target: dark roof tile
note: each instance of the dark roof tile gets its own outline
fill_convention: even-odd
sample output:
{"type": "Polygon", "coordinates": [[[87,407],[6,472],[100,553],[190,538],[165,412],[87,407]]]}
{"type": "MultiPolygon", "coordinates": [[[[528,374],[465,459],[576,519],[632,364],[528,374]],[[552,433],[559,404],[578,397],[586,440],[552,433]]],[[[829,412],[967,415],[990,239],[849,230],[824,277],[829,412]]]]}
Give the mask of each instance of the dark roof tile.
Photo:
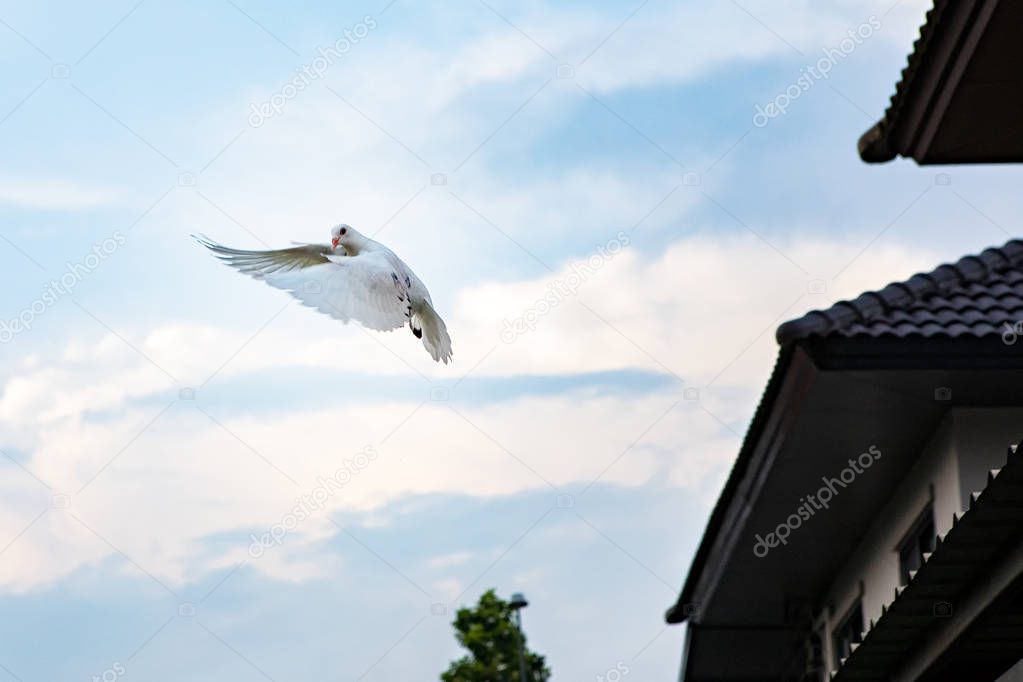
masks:
{"type": "Polygon", "coordinates": [[[904,282],[891,283],[879,291],[867,292],[850,301],[840,301],[828,309],[813,311],[800,318],[781,324],[776,333],[779,344],[786,345],[804,339],[834,335],[846,337],[892,335],[900,338],[914,335],[928,337],[983,336],[1001,334],[1005,324],[1023,320],[1023,241],[1013,240],[999,248],[989,248],[977,255],[965,256],[955,263],[942,265],[929,273],[919,273],[904,282]]]}
{"type": "Polygon", "coordinates": [[[895,157],[896,152],[888,138],[892,127],[897,124],[922,61],[927,48],[949,0],[935,0],[934,6],[926,13],[925,20],[919,31],[919,35],[913,44],[913,50],[908,56],[906,66],[902,69],[899,80],[882,119],[861,137],[858,144],[861,157],[864,161],[873,162],[889,161],[895,157]]]}

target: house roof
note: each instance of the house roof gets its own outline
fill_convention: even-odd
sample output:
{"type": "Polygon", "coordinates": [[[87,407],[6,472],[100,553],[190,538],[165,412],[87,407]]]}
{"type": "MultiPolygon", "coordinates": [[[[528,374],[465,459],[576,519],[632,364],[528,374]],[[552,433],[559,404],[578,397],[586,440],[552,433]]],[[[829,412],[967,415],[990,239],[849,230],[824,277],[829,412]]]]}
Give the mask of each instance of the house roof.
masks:
{"type": "MultiPolygon", "coordinates": [[[[939,628],[959,610],[968,613],[966,593],[980,583],[994,561],[1004,557],[1007,547],[1019,541],[1018,529],[1023,516],[1019,503],[1019,492],[1023,485],[1023,451],[1011,445],[1004,467],[990,472],[985,490],[972,493],[967,511],[954,516],[952,527],[944,537],[938,536],[933,552],[924,554],[921,569],[911,572],[907,586],[897,588],[891,601],[883,606],[879,620],[868,624],[859,644],[853,644],[851,653],[829,677],[834,682],[853,680],[881,682],[890,678],[892,669],[929,631],[939,628]]],[[[976,617],[973,630],[950,642],[943,661],[936,662],[923,679],[993,679],[1017,662],[1023,652],[1023,633],[1014,598],[995,604],[976,617]],[[968,662],[967,673],[957,668],[968,662]]]]}
{"type": "Polygon", "coordinates": [[[932,8],[926,14],[925,20],[907,58],[907,63],[901,73],[901,77],[895,86],[895,91],[889,101],[889,105],[881,119],[860,137],[858,144],[858,149],[862,159],[868,162],[883,162],[893,160],[898,153],[893,149],[889,138],[890,132],[899,118],[909,97],[907,92],[918,73],[920,64],[945,8],[949,5],[945,0],[937,0],[932,8]]]}
{"type": "MultiPolygon", "coordinates": [[[[850,339],[904,344],[912,340],[930,342],[942,338],[964,346],[963,337],[987,340],[1002,337],[1007,322],[1015,331],[1016,322],[1023,320],[1023,240],[1011,240],[1002,247],[986,249],[978,255],[966,256],[951,264],[942,265],[928,273],[920,273],[903,282],[892,283],[878,291],[867,292],[851,301],[842,301],[825,310],[814,311],[781,325],[775,334],[780,346],[778,360],[755,412],[732,469],[712,512],[678,599],[665,613],[667,623],[685,622],[696,607],[696,589],[733,504],[739,503],[737,492],[749,472],[750,462],[773,413],[785,410],[782,387],[792,369],[796,348],[813,345],[817,351],[831,343],[850,339]]],[[[966,354],[967,362],[978,364],[991,361],[992,353],[979,353],[971,347],[966,354]]],[[[874,349],[874,355],[883,360],[886,350],[874,349]]],[[[998,343],[1006,351],[1014,349],[998,343]]]]}
{"type": "Polygon", "coordinates": [[[952,264],[945,264],[928,273],[920,273],[903,282],[892,283],[880,290],[867,292],[851,301],[841,301],[826,310],[817,310],[783,324],[777,329],[776,338],[782,346],[813,337],[841,336],[904,337],[915,335],[929,337],[941,335],[947,337],[1000,335],[1023,318],[1023,241],[1013,240],[998,248],[990,248],[975,256],[967,256],[952,264]]]}
{"type": "Polygon", "coordinates": [[[1023,146],[1018,139],[1020,131],[1019,115],[1023,108],[1019,69],[1023,56],[1023,46],[1015,36],[1023,11],[1018,3],[995,0],[936,0],[927,15],[883,117],[860,138],[858,145],[861,158],[868,162],[887,162],[899,155],[912,158],[921,164],[942,163],[1023,162],[1023,146]]]}

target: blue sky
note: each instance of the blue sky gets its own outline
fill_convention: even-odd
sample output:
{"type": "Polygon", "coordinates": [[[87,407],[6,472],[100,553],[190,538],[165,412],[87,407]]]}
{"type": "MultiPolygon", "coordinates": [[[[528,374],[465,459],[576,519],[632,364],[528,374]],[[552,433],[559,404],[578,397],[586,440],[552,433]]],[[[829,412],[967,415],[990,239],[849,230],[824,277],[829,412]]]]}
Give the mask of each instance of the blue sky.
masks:
{"type": "Polygon", "coordinates": [[[855,140],[883,111],[926,8],[925,2],[636,2],[274,3],[247,0],[0,4],[0,258],[9,284],[0,291],[0,601],[0,679],[434,679],[459,652],[451,634],[451,614],[489,587],[528,594],[527,634],[560,679],[593,679],[623,663],[635,679],[670,679],[676,674],[684,630],[662,624],[774,360],[773,328],[783,320],[1008,239],[1019,208],[1016,168],[920,168],[904,160],[873,168],[857,160],[855,140]],[[325,318],[218,264],[187,236],[196,231],[238,248],[324,240],[335,223],[349,222],[394,248],[426,282],[455,339],[455,364],[436,367],[408,333],[374,334],[325,318]],[[756,107],[772,102],[830,49],[866,25],[870,33],[764,126],[753,125],[756,107]],[[345,465],[356,470],[304,520],[289,517],[297,503],[345,465]],[[286,524],[293,526],[263,553],[251,550],[252,540],[286,524]],[[316,57],[347,35],[344,53],[323,64],[316,57]],[[308,68],[318,72],[300,91],[284,87],[308,68]],[[253,126],[252,111],[273,100],[279,109],[253,126]],[[521,318],[530,326],[510,337],[501,331],[521,318]]]}

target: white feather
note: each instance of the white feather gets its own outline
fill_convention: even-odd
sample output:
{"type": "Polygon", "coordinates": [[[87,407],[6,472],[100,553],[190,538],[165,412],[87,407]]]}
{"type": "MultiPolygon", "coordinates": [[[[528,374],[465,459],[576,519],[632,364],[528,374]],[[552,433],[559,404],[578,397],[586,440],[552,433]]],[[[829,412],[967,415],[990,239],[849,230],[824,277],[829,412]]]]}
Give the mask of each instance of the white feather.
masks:
{"type": "Polygon", "coordinates": [[[448,363],[452,356],[451,340],[443,321],[434,309],[426,287],[404,262],[384,246],[361,235],[348,226],[338,226],[334,231],[335,241],[342,236],[338,229],[344,227],[343,241],[335,246],[304,244],[285,249],[261,251],[238,250],[223,246],[203,237],[194,237],[221,260],[242,272],[288,292],[304,304],[345,323],[355,321],[370,329],[388,332],[408,324],[417,336],[421,336],[424,346],[435,361],[448,363]]]}

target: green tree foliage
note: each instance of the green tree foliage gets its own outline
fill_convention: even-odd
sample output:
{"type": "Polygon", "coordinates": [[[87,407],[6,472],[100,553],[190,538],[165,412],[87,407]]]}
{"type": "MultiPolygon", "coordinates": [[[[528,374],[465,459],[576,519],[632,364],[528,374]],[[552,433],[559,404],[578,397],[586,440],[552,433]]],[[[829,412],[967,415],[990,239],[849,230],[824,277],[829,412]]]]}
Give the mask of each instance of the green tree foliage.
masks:
{"type": "Polygon", "coordinates": [[[551,672],[546,666],[544,657],[525,649],[527,673],[527,680],[523,681],[520,676],[518,631],[515,625],[510,604],[497,596],[492,589],[484,593],[475,607],[459,609],[453,623],[459,643],[469,651],[469,655],[452,662],[448,670],[440,675],[442,682],[548,682],[551,672]]]}

